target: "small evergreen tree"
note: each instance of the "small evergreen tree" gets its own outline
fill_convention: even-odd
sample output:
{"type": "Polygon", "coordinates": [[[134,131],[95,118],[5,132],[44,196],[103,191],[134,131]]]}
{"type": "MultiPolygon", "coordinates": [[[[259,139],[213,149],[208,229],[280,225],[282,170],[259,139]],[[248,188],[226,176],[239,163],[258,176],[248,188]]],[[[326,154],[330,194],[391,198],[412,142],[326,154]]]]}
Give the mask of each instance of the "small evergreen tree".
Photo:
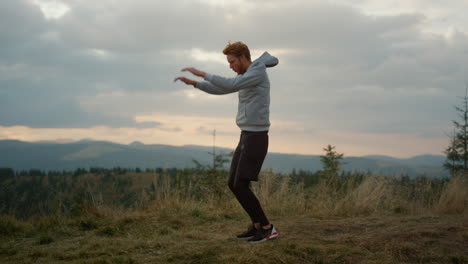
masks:
{"type": "Polygon", "coordinates": [[[341,154],[335,151],[335,147],[330,145],[323,149],[326,152],[325,155],[320,156],[320,159],[323,166],[323,170],[318,173],[325,181],[326,185],[329,189],[330,192],[329,195],[333,196],[338,194],[340,182],[339,173],[342,166],[341,161],[344,154],[341,154]]]}
{"type": "Polygon", "coordinates": [[[465,95],[462,99],[461,107],[455,106],[458,116],[461,120],[460,122],[453,120],[454,127],[454,131],[451,136],[450,143],[446,150],[444,152],[446,155],[446,160],[444,164],[444,167],[449,170],[452,176],[461,173],[466,174],[468,171],[468,85],[467,87],[465,95]]]}
{"type": "Polygon", "coordinates": [[[342,167],[342,165],[341,161],[343,158],[344,154],[341,154],[335,151],[335,146],[328,145],[327,147],[323,149],[326,153],[325,155],[320,156],[320,159],[323,166],[323,173],[331,177],[336,177],[340,171],[342,167]]]}

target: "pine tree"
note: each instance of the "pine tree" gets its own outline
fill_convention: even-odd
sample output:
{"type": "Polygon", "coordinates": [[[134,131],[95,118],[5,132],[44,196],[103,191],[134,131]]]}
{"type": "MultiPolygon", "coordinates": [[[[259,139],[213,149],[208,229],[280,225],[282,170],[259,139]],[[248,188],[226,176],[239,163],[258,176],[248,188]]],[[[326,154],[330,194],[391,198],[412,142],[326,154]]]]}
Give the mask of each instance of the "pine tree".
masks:
{"type": "Polygon", "coordinates": [[[323,166],[323,172],[328,175],[331,176],[337,176],[342,167],[341,160],[343,159],[343,155],[345,155],[339,153],[334,150],[335,148],[334,146],[328,145],[327,148],[322,149],[327,153],[324,155],[320,156],[320,159],[323,166]]]}
{"type": "MultiPolygon", "coordinates": [[[[323,166],[323,170],[319,174],[325,178],[326,183],[331,190],[333,190],[335,194],[339,189],[339,184],[340,180],[338,175],[342,167],[342,161],[344,154],[337,153],[334,149],[336,147],[329,145],[323,149],[326,152],[325,155],[320,156],[320,159],[323,166]]],[[[331,192],[330,195],[334,195],[331,192]]]]}
{"type": "Polygon", "coordinates": [[[446,155],[446,160],[444,164],[444,167],[449,170],[452,176],[461,173],[465,174],[468,170],[468,85],[467,87],[465,95],[462,99],[461,107],[455,106],[458,116],[461,120],[460,122],[453,120],[454,127],[454,131],[451,136],[450,143],[446,150],[444,152],[446,155]]]}

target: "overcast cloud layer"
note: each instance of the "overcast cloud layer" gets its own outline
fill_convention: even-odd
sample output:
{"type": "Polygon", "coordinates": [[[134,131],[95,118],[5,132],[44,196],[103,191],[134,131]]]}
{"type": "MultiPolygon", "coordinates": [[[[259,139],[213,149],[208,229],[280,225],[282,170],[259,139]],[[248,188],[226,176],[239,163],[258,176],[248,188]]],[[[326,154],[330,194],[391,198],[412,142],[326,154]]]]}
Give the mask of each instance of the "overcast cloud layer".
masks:
{"type": "Polygon", "coordinates": [[[442,4],[434,0],[415,0],[391,5],[385,1],[254,1],[176,0],[172,1],[138,0],[129,1],[45,0],[17,0],[0,2],[0,138],[31,140],[97,138],[127,143],[136,140],[146,143],[207,145],[211,143],[208,135],[215,127],[219,135],[219,145],[233,147],[239,133],[234,124],[237,95],[213,96],[172,81],[184,66],[192,66],[220,75],[233,76],[221,51],[228,41],[242,40],[251,47],[254,58],[266,50],[279,58],[281,64],[270,70],[272,137],[270,151],[317,154],[329,143],[350,155],[380,154],[402,156],[430,153],[441,154],[448,142],[446,133],[451,132],[451,120],[457,118],[453,106],[459,103],[468,81],[468,20],[462,16],[462,10],[468,10],[468,4],[462,0],[442,4]]]}

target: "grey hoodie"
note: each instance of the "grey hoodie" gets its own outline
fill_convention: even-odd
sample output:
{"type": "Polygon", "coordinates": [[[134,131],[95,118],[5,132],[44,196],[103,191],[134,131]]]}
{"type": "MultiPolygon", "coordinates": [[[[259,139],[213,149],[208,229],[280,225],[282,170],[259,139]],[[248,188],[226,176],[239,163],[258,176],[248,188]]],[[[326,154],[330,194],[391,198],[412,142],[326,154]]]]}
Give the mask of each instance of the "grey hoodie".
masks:
{"type": "Polygon", "coordinates": [[[269,117],[270,93],[270,84],[266,69],[268,67],[275,67],[278,63],[278,59],[265,51],[258,59],[254,60],[245,73],[237,75],[235,78],[226,78],[206,73],[205,78],[206,82],[197,82],[196,88],[211,94],[219,95],[239,92],[239,101],[236,122],[239,128],[244,131],[268,131],[270,126],[269,117]]]}

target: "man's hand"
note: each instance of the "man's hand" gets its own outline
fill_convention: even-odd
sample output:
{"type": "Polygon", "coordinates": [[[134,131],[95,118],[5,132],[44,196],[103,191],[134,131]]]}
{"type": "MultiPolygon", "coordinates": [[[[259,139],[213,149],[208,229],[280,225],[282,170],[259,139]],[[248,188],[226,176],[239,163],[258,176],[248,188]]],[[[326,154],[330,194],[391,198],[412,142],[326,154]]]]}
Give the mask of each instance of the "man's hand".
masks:
{"type": "Polygon", "coordinates": [[[188,85],[193,85],[195,88],[196,84],[196,81],[189,79],[185,77],[178,77],[174,79],[174,83],[175,82],[178,80],[182,81],[183,82],[188,85]]]}
{"type": "Polygon", "coordinates": [[[197,76],[200,77],[204,78],[206,73],[202,71],[196,69],[196,68],[191,67],[189,68],[185,68],[181,70],[184,71],[188,71],[197,76]]]}

